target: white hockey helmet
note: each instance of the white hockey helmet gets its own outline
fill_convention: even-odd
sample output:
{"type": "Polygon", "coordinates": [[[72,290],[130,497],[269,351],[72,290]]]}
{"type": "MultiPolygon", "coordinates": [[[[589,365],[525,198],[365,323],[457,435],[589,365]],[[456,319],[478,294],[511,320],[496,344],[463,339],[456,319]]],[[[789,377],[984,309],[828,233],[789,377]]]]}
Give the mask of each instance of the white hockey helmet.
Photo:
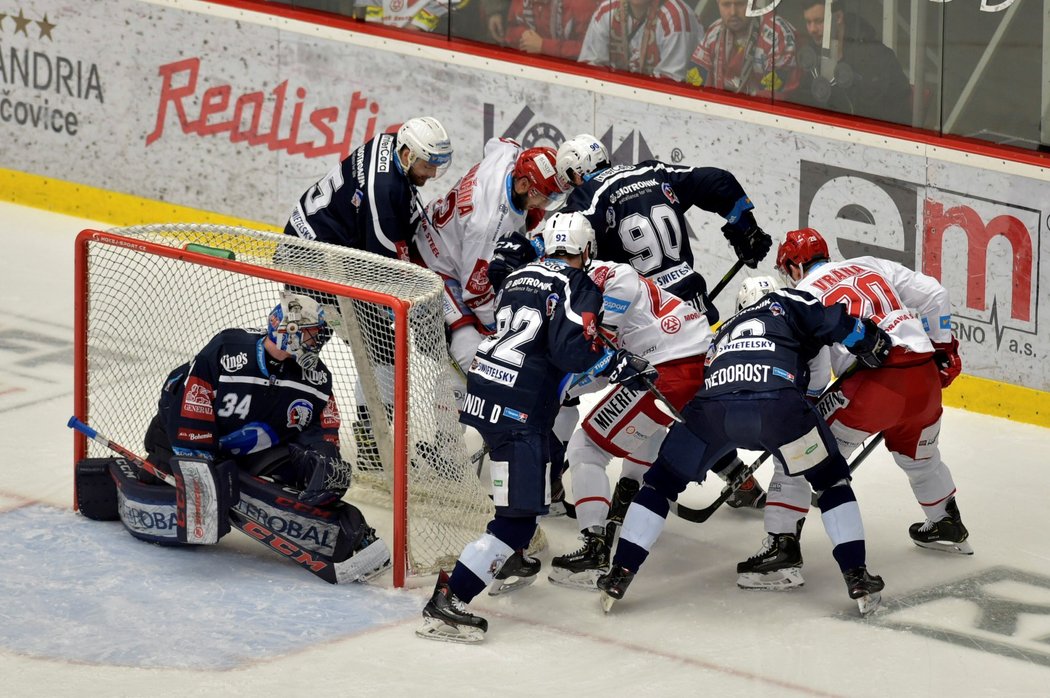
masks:
{"type": "Polygon", "coordinates": [[[405,122],[398,131],[396,139],[396,148],[399,154],[403,147],[407,147],[409,155],[406,168],[411,167],[415,160],[420,159],[438,168],[435,179],[443,175],[451,163],[453,151],[448,134],[438,120],[432,117],[416,117],[405,122]]]}
{"type": "Polygon", "coordinates": [[[578,212],[570,213],[556,213],[547,219],[542,235],[546,255],[558,253],[573,255],[585,255],[588,260],[593,258],[596,246],[595,235],[593,228],[585,216],[578,212]]]}
{"type": "Polygon", "coordinates": [[[267,326],[267,336],[281,350],[292,354],[297,362],[303,369],[312,370],[317,366],[320,350],[331,334],[326,322],[324,308],[315,300],[307,296],[293,293],[282,293],[281,301],[270,313],[267,326]]]}
{"type": "Polygon", "coordinates": [[[737,309],[738,311],[755,303],[767,294],[778,290],[779,286],[776,280],[771,276],[759,276],[747,278],[742,282],[737,298],[737,309]]]}
{"type": "Polygon", "coordinates": [[[589,134],[580,134],[562,143],[558,149],[556,159],[556,169],[558,176],[571,186],[574,174],[581,177],[610,166],[610,157],[607,149],[597,138],[589,134]]]}

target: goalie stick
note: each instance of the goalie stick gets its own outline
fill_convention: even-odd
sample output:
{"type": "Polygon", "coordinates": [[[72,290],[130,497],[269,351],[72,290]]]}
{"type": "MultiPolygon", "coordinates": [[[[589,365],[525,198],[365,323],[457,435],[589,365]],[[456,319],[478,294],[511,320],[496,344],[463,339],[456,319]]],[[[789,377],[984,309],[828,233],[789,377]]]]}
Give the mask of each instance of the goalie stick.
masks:
{"type": "MultiPolygon", "coordinates": [[[[719,495],[712,503],[705,507],[699,509],[691,508],[676,502],[671,502],[671,510],[682,519],[697,523],[701,523],[707,520],[723,503],[729,499],[732,495],[770,456],[771,452],[767,451],[730,481],[726,482],[719,495]]],[[[836,391],[847,378],[857,371],[861,364],[855,362],[833,381],[820,396],[818,402],[828,395],[836,391]]]]}
{"type": "MultiPolygon", "coordinates": [[[[336,583],[336,574],[333,563],[323,559],[319,559],[297,545],[255,521],[245,518],[232,509],[229,512],[230,523],[250,537],[294,562],[329,583],[336,583]]],[[[175,479],[171,474],[139,456],[125,447],[110,440],[73,415],[66,425],[125,458],[136,466],[173,487],[177,487],[175,479]]]]}

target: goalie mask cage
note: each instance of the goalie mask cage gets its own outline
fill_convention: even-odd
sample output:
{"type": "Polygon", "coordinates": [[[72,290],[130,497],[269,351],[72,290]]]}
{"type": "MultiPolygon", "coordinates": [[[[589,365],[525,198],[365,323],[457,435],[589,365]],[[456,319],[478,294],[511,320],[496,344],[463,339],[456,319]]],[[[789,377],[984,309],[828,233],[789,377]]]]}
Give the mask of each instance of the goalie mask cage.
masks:
{"type": "MultiPolygon", "coordinates": [[[[463,547],[481,534],[494,509],[468,455],[459,424],[445,341],[440,278],[421,267],[357,250],[241,228],[182,224],[82,231],[76,242],[75,359],[75,415],[118,443],[140,449],[166,377],[172,369],[192,358],[218,332],[229,327],[262,328],[284,289],[291,288],[323,301],[333,333],[320,355],[332,373],[334,396],[341,415],[340,450],[354,477],[347,499],[393,508],[392,544],[394,585],[403,587],[406,575],[424,575],[451,568],[463,547]]],[[[74,458],[111,455],[78,432],[75,436],[74,458]]]]}

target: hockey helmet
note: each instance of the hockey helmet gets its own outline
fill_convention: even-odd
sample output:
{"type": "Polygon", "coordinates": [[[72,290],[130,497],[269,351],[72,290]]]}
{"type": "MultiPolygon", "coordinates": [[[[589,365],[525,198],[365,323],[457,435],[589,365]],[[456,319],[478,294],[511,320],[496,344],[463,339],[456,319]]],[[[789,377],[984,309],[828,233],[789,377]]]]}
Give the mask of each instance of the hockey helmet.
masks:
{"type": "Polygon", "coordinates": [[[564,203],[568,186],[557,174],[555,166],[556,160],[556,151],[550,147],[535,147],[526,149],[519,154],[514,166],[513,175],[515,179],[525,177],[530,183],[530,194],[540,195],[546,199],[544,206],[547,210],[555,210],[561,207],[564,203]]]}
{"type": "Polygon", "coordinates": [[[596,245],[593,227],[582,213],[575,212],[571,213],[556,213],[547,220],[542,235],[546,255],[558,253],[573,255],[584,255],[588,261],[593,258],[596,245]]]}
{"type": "Polygon", "coordinates": [[[448,168],[452,160],[453,151],[448,134],[438,120],[432,117],[417,117],[408,120],[398,130],[396,140],[396,148],[399,153],[403,147],[407,147],[409,155],[407,167],[411,167],[418,158],[438,168],[435,179],[443,175],[448,168]]]}
{"type": "Polygon", "coordinates": [[[299,294],[283,293],[281,301],[270,313],[267,325],[267,336],[279,349],[292,354],[298,364],[305,370],[312,370],[317,366],[320,350],[330,335],[324,310],[318,302],[312,298],[299,294]]]}
{"type": "Polygon", "coordinates": [[[607,149],[597,138],[589,134],[580,134],[562,143],[558,149],[556,157],[556,169],[558,176],[571,185],[574,180],[574,175],[579,175],[581,178],[596,171],[610,166],[610,157],[607,149]]]}
{"type": "Polygon", "coordinates": [[[759,276],[747,278],[742,282],[737,298],[737,309],[738,311],[755,303],[767,294],[775,291],[780,287],[772,276],[759,276]]]}
{"type": "Polygon", "coordinates": [[[795,282],[786,268],[788,262],[803,268],[814,261],[831,259],[827,243],[817,230],[810,227],[791,231],[787,233],[785,239],[779,246],[776,261],[776,268],[786,283],[793,286],[795,282]]]}

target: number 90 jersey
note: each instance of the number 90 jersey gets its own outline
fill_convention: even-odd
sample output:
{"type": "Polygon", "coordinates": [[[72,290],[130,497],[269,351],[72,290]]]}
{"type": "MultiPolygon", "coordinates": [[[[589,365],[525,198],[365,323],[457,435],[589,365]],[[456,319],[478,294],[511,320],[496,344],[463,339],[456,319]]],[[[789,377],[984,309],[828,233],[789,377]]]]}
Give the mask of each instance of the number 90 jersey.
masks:
{"type": "Polygon", "coordinates": [[[294,441],[305,447],[315,447],[325,442],[337,447],[340,418],[332,392],[331,372],[320,361],[314,370],[304,370],[292,359],[277,361],[267,354],[262,344],[265,334],[237,329],[227,329],[216,335],[190,362],[175,369],[166,380],[159,404],[161,418],[172,447],[213,455],[238,456],[256,452],[277,444],[294,441]]]}
{"type": "Polygon", "coordinates": [[[468,371],[467,393],[460,419],[463,423],[488,428],[531,428],[550,430],[559,408],[560,384],[567,374],[584,372],[596,364],[604,355],[595,345],[599,315],[602,307],[602,294],[586,273],[559,260],[546,259],[531,263],[511,273],[504,282],[496,302],[496,332],[482,341],[468,371]]]}
{"type": "Polygon", "coordinates": [[[736,178],[729,172],[718,168],[674,166],[652,160],[633,165],[617,165],[594,175],[570,193],[565,212],[580,211],[587,217],[596,233],[597,256],[604,260],[629,264],[641,274],[666,289],[693,273],[694,258],[689,242],[685,214],[693,205],[733,221],[753,206],[736,178]]]}

